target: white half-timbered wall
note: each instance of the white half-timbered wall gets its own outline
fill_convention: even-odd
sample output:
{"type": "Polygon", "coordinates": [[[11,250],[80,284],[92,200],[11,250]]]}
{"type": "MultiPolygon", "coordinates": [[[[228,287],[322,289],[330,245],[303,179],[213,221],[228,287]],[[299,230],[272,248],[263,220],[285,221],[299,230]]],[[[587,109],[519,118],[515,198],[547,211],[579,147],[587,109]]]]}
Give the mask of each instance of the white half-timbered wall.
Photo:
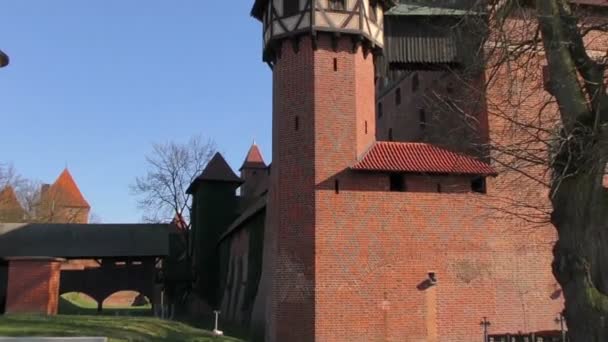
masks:
{"type": "Polygon", "coordinates": [[[371,7],[368,0],[345,0],[345,10],[336,11],[329,9],[329,0],[270,0],[269,5],[263,19],[264,25],[264,45],[268,44],[274,38],[278,39],[304,32],[319,31],[339,32],[343,33],[360,34],[379,47],[383,47],[383,10],[380,5],[375,6],[376,13],[375,22],[370,15],[371,7]],[[291,16],[283,16],[283,1],[299,1],[300,12],[291,16]]]}

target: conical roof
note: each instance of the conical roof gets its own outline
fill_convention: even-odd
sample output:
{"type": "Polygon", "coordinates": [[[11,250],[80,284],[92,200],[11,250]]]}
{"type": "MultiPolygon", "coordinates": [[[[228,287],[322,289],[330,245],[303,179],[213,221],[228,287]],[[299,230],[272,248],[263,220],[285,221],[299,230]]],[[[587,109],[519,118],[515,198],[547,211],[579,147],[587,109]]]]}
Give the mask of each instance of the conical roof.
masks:
{"type": "Polygon", "coordinates": [[[12,186],[7,186],[0,190],[0,221],[9,222],[20,222],[24,219],[25,215],[25,211],[18,200],[15,192],[12,186]]]}
{"type": "Polygon", "coordinates": [[[12,210],[16,209],[23,210],[23,209],[17,198],[16,194],[12,186],[8,185],[3,188],[0,192],[0,210],[12,210]]]}
{"type": "Polygon", "coordinates": [[[220,153],[218,151],[208,163],[203,171],[194,181],[187,190],[187,193],[192,193],[196,184],[205,181],[209,181],[230,182],[239,184],[243,182],[233,171],[220,153]]]}
{"type": "Polygon", "coordinates": [[[241,170],[244,168],[266,168],[267,166],[264,161],[261,153],[255,141],[250,148],[248,152],[244,162],[239,170],[241,170]]]}
{"type": "Polygon", "coordinates": [[[89,204],[85,199],[68,169],[66,167],[57,179],[44,194],[44,200],[52,200],[57,204],[62,206],[78,208],[90,208],[89,204]]]}

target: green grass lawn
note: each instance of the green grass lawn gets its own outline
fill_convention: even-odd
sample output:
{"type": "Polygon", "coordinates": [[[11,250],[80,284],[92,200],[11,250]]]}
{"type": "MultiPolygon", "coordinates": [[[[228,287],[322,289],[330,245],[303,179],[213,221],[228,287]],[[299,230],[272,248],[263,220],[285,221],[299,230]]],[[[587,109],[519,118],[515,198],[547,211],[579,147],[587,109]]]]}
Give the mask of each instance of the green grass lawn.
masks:
{"type": "Polygon", "coordinates": [[[194,328],[188,325],[179,322],[167,321],[146,317],[122,317],[100,316],[74,316],[60,315],[52,317],[32,315],[9,315],[0,317],[0,336],[38,336],[57,337],[80,336],[97,336],[108,337],[110,341],[116,342],[121,341],[132,341],[153,342],[168,341],[201,342],[205,341],[216,342],[241,341],[237,339],[226,337],[213,337],[209,331],[194,328]]]}
{"type": "MultiPolygon", "coordinates": [[[[60,296],[58,310],[59,314],[70,315],[97,315],[97,303],[93,300],[78,293],[71,293],[60,296]]],[[[113,307],[111,306],[103,307],[102,315],[117,316],[152,316],[151,304],[147,304],[142,306],[133,306],[113,307]]]]}

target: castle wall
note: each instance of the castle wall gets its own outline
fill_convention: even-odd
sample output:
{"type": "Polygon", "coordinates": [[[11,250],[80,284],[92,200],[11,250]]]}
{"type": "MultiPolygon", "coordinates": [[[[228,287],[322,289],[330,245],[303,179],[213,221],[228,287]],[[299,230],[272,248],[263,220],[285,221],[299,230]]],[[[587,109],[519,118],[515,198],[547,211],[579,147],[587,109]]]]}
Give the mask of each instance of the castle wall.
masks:
{"type": "MultiPolygon", "coordinates": [[[[487,207],[488,195],[465,193],[442,194],[427,192],[342,191],[338,193],[320,189],[316,193],[316,258],[315,263],[316,341],[473,341],[483,337],[479,323],[485,316],[492,322],[491,331],[509,333],[555,330],[554,317],[561,311],[562,303],[559,288],[551,273],[551,245],[555,237],[553,228],[548,226],[533,228],[518,220],[495,220],[493,209],[487,207]],[[430,271],[437,274],[437,285],[429,287],[425,282],[430,271]]],[[[359,180],[358,175],[352,175],[353,182],[359,180]]]]}

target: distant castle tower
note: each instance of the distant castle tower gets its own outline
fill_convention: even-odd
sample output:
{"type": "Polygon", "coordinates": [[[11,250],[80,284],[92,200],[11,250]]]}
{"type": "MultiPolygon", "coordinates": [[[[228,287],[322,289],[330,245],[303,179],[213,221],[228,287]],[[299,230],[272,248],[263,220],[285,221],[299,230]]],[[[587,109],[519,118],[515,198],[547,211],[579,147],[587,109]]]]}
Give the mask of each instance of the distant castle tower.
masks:
{"type": "Polygon", "coordinates": [[[6,187],[0,190],[0,222],[12,222],[10,223],[22,222],[26,217],[26,213],[22,206],[17,198],[16,194],[12,186],[8,185],[6,187]]]}
{"type": "Polygon", "coordinates": [[[54,223],[88,223],[90,211],[90,206],[82,194],[67,167],[60,175],[52,185],[43,185],[41,189],[39,206],[36,211],[36,221],[54,223]]]}
{"type": "Polygon", "coordinates": [[[241,196],[247,196],[245,197],[255,196],[258,188],[266,182],[268,175],[267,166],[263,159],[262,155],[255,141],[250,148],[244,161],[240,169],[241,173],[241,178],[244,182],[241,188],[241,196]]]}
{"type": "Polygon", "coordinates": [[[82,194],[68,169],[66,167],[53,184],[42,184],[37,198],[31,198],[33,208],[25,209],[19,201],[13,187],[9,185],[0,190],[0,222],[16,223],[21,222],[58,223],[78,223],[83,224],[88,223],[90,211],[90,206],[82,194]]]}

